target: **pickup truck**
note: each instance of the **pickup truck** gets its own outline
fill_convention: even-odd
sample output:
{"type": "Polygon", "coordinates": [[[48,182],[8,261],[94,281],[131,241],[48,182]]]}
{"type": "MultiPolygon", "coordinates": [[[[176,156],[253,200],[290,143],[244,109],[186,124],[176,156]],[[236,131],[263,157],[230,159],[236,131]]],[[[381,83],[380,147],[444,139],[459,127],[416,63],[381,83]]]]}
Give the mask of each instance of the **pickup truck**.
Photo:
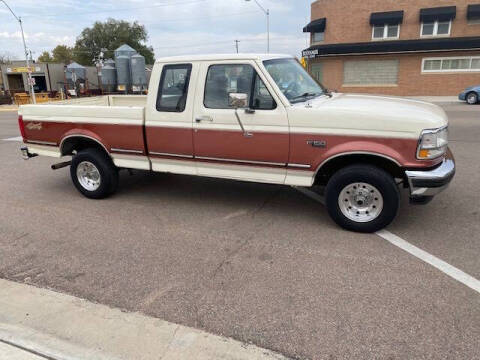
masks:
{"type": "Polygon", "coordinates": [[[80,99],[57,104],[25,105],[19,108],[19,127],[25,145],[21,150],[25,159],[40,155],[67,159],[51,168],[70,167],[71,178],[79,192],[91,199],[104,198],[114,193],[117,187],[119,169],[135,169],[304,187],[320,186],[324,188],[325,201],[329,214],[338,225],[351,231],[374,232],[387,226],[395,217],[399,208],[401,187],[408,188],[411,203],[423,204],[448,186],[455,173],[455,162],[448,146],[448,118],[441,108],[430,103],[393,97],[332,93],[312,78],[294,57],[283,55],[239,55],[235,54],[161,58],[155,62],[147,96],[106,96],[80,99]]]}

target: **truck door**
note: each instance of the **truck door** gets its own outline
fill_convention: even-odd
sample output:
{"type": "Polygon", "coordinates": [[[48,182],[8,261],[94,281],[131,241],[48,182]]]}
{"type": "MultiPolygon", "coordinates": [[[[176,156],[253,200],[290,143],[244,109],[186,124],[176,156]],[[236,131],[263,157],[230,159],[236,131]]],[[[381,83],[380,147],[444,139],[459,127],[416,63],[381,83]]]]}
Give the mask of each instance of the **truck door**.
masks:
{"type": "Polygon", "coordinates": [[[192,63],[180,63],[178,64],[166,64],[157,72],[152,75],[150,94],[157,94],[157,96],[149,96],[147,104],[145,130],[148,153],[152,163],[152,171],[169,172],[196,175],[196,170],[194,160],[192,130],[192,121],[197,68],[200,64],[192,63]]]}
{"type": "Polygon", "coordinates": [[[284,183],[289,152],[289,130],[287,113],[261,72],[257,71],[255,61],[231,61],[233,62],[203,63],[199,73],[199,84],[195,101],[193,125],[194,151],[198,175],[276,183],[284,183]],[[237,93],[248,94],[249,109],[238,109],[238,114],[244,129],[243,131],[235,114],[235,109],[229,106],[229,93],[237,93]]]}

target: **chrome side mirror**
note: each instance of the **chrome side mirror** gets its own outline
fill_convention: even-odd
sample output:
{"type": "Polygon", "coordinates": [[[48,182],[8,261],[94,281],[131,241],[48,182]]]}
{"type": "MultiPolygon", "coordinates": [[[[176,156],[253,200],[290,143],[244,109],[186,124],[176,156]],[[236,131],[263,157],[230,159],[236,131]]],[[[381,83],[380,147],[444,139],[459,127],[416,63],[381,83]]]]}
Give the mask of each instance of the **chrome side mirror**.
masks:
{"type": "Polygon", "coordinates": [[[248,94],[244,93],[229,93],[229,106],[236,109],[241,108],[247,108],[248,106],[248,94]]]}
{"type": "Polygon", "coordinates": [[[251,137],[254,135],[246,131],[240,118],[238,113],[238,109],[241,108],[248,109],[248,94],[244,93],[229,93],[229,106],[235,109],[235,115],[245,137],[251,137]]]}

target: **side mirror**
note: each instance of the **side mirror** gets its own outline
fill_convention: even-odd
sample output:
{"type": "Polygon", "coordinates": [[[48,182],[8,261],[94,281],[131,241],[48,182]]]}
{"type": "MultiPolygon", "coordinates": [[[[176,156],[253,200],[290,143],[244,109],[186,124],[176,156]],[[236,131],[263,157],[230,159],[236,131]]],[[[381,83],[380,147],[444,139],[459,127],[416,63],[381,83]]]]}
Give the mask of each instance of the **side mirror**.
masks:
{"type": "Polygon", "coordinates": [[[229,106],[236,109],[241,108],[248,108],[248,94],[244,93],[229,93],[229,106]]]}

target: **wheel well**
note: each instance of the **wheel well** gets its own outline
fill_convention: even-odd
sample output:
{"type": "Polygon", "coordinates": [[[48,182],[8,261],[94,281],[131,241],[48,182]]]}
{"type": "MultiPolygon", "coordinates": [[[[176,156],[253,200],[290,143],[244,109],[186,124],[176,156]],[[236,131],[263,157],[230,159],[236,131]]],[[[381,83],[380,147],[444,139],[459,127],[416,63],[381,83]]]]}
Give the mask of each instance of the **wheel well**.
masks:
{"type": "Polygon", "coordinates": [[[323,165],[321,167],[318,171],[315,180],[315,185],[326,185],[331,176],[339,170],[347,166],[361,163],[375,166],[384,170],[395,178],[404,178],[404,171],[397,163],[392,160],[377,155],[361,154],[351,154],[333,158],[323,165]]]}
{"type": "Polygon", "coordinates": [[[107,150],[101,143],[94,139],[82,136],[73,136],[75,137],[70,137],[66,139],[62,142],[61,149],[62,156],[68,155],[72,155],[74,151],[78,152],[85,149],[90,148],[95,148],[101,150],[109,155],[107,150]]]}
{"type": "Polygon", "coordinates": [[[480,97],[478,93],[477,92],[472,90],[473,91],[469,91],[466,96],[468,97],[470,94],[475,94],[477,97],[478,99],[480,97]]]}

